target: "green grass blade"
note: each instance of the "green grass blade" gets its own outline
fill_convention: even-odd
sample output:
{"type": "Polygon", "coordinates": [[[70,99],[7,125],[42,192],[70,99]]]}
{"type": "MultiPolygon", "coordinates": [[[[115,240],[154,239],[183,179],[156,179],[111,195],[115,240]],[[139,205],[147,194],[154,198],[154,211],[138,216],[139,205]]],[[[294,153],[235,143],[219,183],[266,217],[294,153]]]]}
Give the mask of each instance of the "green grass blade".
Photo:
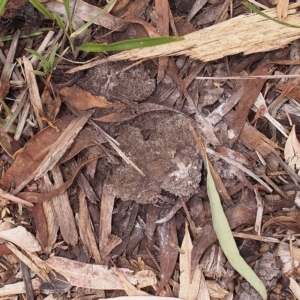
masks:
{"type": "Polygon", "coordinates": [[[63,57],[67,52],[69,49],[69,47],[67,47],[67,48],[63,50],[64,51],[60,54],[61,55],[57,54],[58,57],[55,63],[55,65],[58,65],[61,61],[63,57]]]}
{"type": "Polygon", "coordinates": [[[85,52],[98,52],[119,51],[128,50],[147,47],[160,45],[173,42],[180,41],[184,39],[183,37],[156,37],[154,38],[145,38],[125,40],[110,44],[102,44],[90,43],[86,43],[80,46],[78,49],[85,52]]]}
{"type": "Polygon", "coordinates": [[[68,0],[63,0],[64,5],[66,12],[68,20],[69,26],[69,31],[71,34],[73,30],[72,29],[72,21],[70,7],[70,1],[68,0]]]}
{"type": "Polygon", "coordinates": [[[111,0],[100,12],[87,23],[81,27],[71,34],[71,38],[74,38],[83,32],[91,25],[95,22],[94,21],[104,14],[104,13],[108,11],[109,9],[117,0],[111,0]]]}
{"type": "Polygon", "coordinates": [[[208,159],[205,147],[202,141],[198,136],[194,128],[190,124],[190,130],[196,142],[202,153],[202,155],[206,162],[207,170],[207,191],[210,203],[213,227],[217,236],[220,245],[224,253],[232,267],[250,283],[253,287],[261,296],[263,300],[267,300],[267,291],[265,286],[248,264],[245,261],[240,254],[233,236],[227,219],[222,206],[219,195],[216,188],[211,172],[209,159],[208,159]]]}
{"type": "MultiPolygon", "coordinates": [[[[43,32],[51,30],[48,28],[41,28],[37,30],[35,30],[33,31],[28,34],[22,34],[20,35],[20,39],[24,39],[25,38],[37,36],[43,34],[43,32]]],[[[2,42],[9,41],[13,39],[13,36],[11,35],[5,35],[7,36],[0,37],[0,42],[2,42]]]]}
{"type": "Polygon", "coordinates": [[[51,67],[50,66],[51,70],[52,72],[54,68],[54,61],[56,54],[56,53],[58,49],[58,44],[56,44],[50,54],[48,61],[51,67]]]}
{"type": "Polygon", "coordinates": [[[30,3],[42,14],[47,18],[52,20],[54,21],[55,19],[51,12],[43,5],[38,1],[40,0],[29,0],[30,3]]]}
{"type": "Polygon", "coordinates": [[[9,116],[12,116],[12,111],[10,109],[3,100],[4,99],[0,98],[0,105],[1,103],[3,107],[6,112],[9,116]]]}
{"type": "Polygon", "coordinates": [[[25,48],[26,52],[27,51],[38,58],[42,63],[47,64],[48,62],[40,53],[34,50],[29,48],[25,48]]]}
{"type": "Polygon", "coordinates": [[[1,0],[0,3],[0,17],[1,17],[3,13],[5,8],[8,1],[9,0],[1,0]]]}
{"type": "Polygon", "coordinates": [[[44,72],[36,70],[32,70],[30,71],[36,75],[41,76],[45,76],[48,75],[44,72]]]}
{"type": "Polygon", "coordinates": [[[65,32],[66,32],[66,27],[62,19],[59,14],[56,13],[55,15],[55,19],[60,28],[65,32]]]}
{"type": "Polygon", "coordinates": [[[261,11],[253,5],[251,3],[247,2],[243,2],[244,7],[245,6],[254,12],[266,18],[282,25],[287,26],[293,28],[300,28],[300,26],[298,25],[287,23],[283,21],[281,21],[275,18],[269,16],[261,11]]]}
{"type": "Polygon", "coordinates": [[[211,174],[209,166],[209,162],[207,160],[207,189],[209,200],[211,205],[211,209],[213,226],[219,241],[221,247],[224,253],[232,267],[246,279],[261,296],[265,300],[267,299],[267,294],[266,287],[251,268],[245,261],[240,254],[233,236],[227,219],[223,210],[218,192],[217,192],[214,181],[211,174]]]}

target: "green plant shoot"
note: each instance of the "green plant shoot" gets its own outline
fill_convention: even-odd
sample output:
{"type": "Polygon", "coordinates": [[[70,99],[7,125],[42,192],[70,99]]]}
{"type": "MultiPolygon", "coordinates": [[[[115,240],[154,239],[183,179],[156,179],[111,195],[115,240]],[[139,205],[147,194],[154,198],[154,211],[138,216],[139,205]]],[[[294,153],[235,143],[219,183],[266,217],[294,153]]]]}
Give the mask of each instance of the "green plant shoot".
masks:
{"type": "Polygon", "coordinates": [[[244,7],[245,6],[254,12],[266,18],[282,25],[287,26],[293,28],[300,28],[300,26],[284,22],[285,21],[280,21],[280,20],[269,16],[261,11],[253,5],[251,3],[247,2],[243,2],[244,7]]]}
{"type": "Polygon", "coordinates": [[[0,17],[1,17],[3,13],[5,8],[8,1],[9,0],[1,0],[0,3],[0,17]]]}
{"type": "Polygon", "coordinates": [[[190,124],[190,130],[198,146],[199,147],[206,162],[207,170],[207,191],[210,203],[213,227],[217,236],[220,245],[224,253],[232,267],[250,283],[253,287],[261,296],[263,300],[267,300],[267,291],[265,286],[248,264],[245,261],[240,254],[233,236],[227,219],[222,207],[219,195],[216,188],[210,169],[210,165],[205,148],[201,140],[198,136],[194,128],[190,124]]]}
{"type": "Polygon", "coordinates": [[[138,48],[142,48],[154,46],[183,40],[185,38],[181,37],[172,37],[168,36],[166,37],[144,38],[126,40],[117,42],[110,44],[106,44],[86,43],[84,44],[79,47],[79,50],[86,52],[99,52],[118,51],[129,50],[138,48]]]}
{"type": "Polygon", "coordinates": [[[52,50],[51,52],[48,60],[41,54],[33,49],[25,48],[25,50],[37,57],[40,61],[41,66],[43,70],[43,72],[39,71],[32,71],[36,74],[41,76],[50,75],[53,71],[54,70],[56,65],[57,65],[57,62],[54,61],[58,48],[58,47],[57,43],[52,50]]]}
{"type": "Polygon", "coordinates": [[[44,5],[39,2],[39,0],[29,0],[30,3],[42,14],[47,18],[52,20],[53,22],[55,19],[51,12],[49,12],[49,11],[44,5]]]}
{"type": "Polygon", "coordinates": [[[91,25],[93,24],[96,19],[97,19],[110,9],[111,6],[114,5],[117,0],[111,0],[99,13],[88,22],[84,25],[78,29],[70,35],[71,38],[75,38],[76,37],[83,32],[91,25]]]}
{"type": "Polygon", "coordinates": [[[70,7],[70,1],[68,0],[63,0],[64,5],[66,12],[68,20],[69,32],[71,33],[73,32],[72,27],[72,21],[70,7]]]}

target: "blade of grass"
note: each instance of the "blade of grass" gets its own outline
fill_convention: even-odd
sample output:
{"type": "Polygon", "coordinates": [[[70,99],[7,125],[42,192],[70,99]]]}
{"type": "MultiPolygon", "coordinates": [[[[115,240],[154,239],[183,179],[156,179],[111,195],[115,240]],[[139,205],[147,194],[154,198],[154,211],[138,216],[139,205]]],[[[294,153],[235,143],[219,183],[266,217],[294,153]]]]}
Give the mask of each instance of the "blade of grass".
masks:
{"type": "Polygon", "coordinates": [[[51,13],[46,7],[39,2],[39,0],[29,0],[30,3],[42,14],[47,18],[51,19],[53,21],[55,20],[54,16],[51,13]]]}
{"type": "Polygon", "coordinates": [[[66,12],[68,20],[69,27],[69,31],[71,34],[73,30],[72,29],[72,21],[70,7],[70,1],[68,0],[63,0],[64,5],[66,12]]]}
{"type": "Polygon", "coordinates": [[[142,48],[154,46],[183,40],[183,37],[156,37],[154,38],[147,38],[133,39],[121,41],[110,44],[106,44],[86,43],[84,44],[79,47],[79,50],[86,52],[99,52],[118,51],[129,50],[138,48],[142,48]]]}
{"type": "Polygon", "coordinates": [[[56,13],[55,15],[55,19],[60,28],[61,28],[65,33],[66,29],[65,25],[62,19],[59,14],[56,13]]]}
{"type": "Polygon", "coordinates": [[[38,52],[34,50],[29,48],[26,48],[24,49],[33,55],[39,58],[42,63],[46,65],[50,64],[49,63],[43,56],[44,55],[42,55],[38,52]]]}
{"type": "Polygon", "coordinates": [[[52,50],[49,57],[48,61],[51,67],[51,71],[53,71],[54,65],[54,61],[58,47],[58,44],[56,44],[52,50]]]}
{"type": "MultiPolygon", "coordinates": [[[[37,36],[43,34],[43,32],[51,30],[48,28],[41,28],[37,30],[35,30],[33,31],[28,34],[21,34],[19,38],[21,39],[25,39],[25,38],[37,36]]],[[[12,35],[8,35],[6,36],[0,37],[0,42],[2,42],[9,41],[13,39],[13,36],[12,35]]]]}
{"type": "Polygon", "coordinates": [[[293,28],[300,28],[300,26],[298,25],[287,23],[278,19],[271,17],[261,11],[253,5],[251,3],[247,2],[243,2],[244,7],[245,6],[254,12],[266,18],[282,25],[287,26],[293,28]]]}
{"type": "Polygon", "coordinates": [[[196,142],[202,153],[202,155],[206,162],[207,170],[207,191],[210,203],[213,227],[217,236],[220,245],[224,253],[232,267],[250,283],[253,287],[261,296],[263,300],[267,300],[267,291],[265,286],[263,283],[251,268],[245,261],[240,254],[233,236],[227,219],[222,207],[219,195],[216,188],[210,169],[210,163],[206,151],[205,147],[202,141],[198,136],[194,128],[190,124],[190,130],[196,142]]]}
{"type": "Polygon", "coordinates": [[[74,38],[86,30],[95,20],[101,16],[106,12],[107,12],[112,5],[114,5],[117,0],[111,0],[100,12],[87,23],[78,29],[69,36],[72,38],[74,38]]]}
{"type": "Polygon", "coordinates": [[[9,116],[12,116],[12,111],[10,109],[3,100],[4,99],[0,98],[0,104],[2,104],[4,109],[9,116]]]}
{"type": "Polygon", "coordinates": [[[0,17],[1,17],[3,13],[5,8],[8,1],[9,0],[1,0],[0,3],[0,17]]]}

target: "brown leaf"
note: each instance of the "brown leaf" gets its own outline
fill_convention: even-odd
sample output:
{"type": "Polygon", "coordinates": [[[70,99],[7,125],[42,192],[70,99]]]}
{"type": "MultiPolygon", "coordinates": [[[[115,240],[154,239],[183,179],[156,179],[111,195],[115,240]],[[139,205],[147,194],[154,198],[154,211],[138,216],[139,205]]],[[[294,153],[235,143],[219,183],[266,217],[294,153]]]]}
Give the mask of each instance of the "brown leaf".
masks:
{"type": "Polygon", "coordinates": [[[36,230],[37,231],[36,236],[39,241],[42,248],[43,249],[45,249],[47,247],[48,243],[48,231],[47,224],[43,208],[42,204],[36,203],[31,209],[32,216],[34,221],[34,223],[36,230]]]}
{"type": "MultiPolygon", "coordinates": [[[[35,171],[42,161],[48,152],[52,145],[57,139],[61,135],[52,128],[48,127],[47,128],[35,135],[15,156],[15,160],[11,167],[7,171],[0,181],[0,185],[3,190],[8,190],[12,186],[18,186],[35,171]]],[[[65,129],[74,117],[72,116],[68,116],[64,118],[59,120],[55,124],[60,130],[62,133],[65,129]]]]}
{"type": "MultiPolygon", "coordinates": [[[[233,116],[232,117],[229,122],[230,142],[232,144],[237,141],[243,128],[248,116],[250,111],[260,92],[263,86],[267,79],[255,79],[249,81],[244,88],[244,92],[242,97],[238,104],[233,116]]],[[[273,70],[270,65],[262,64],[255,70],[250,75],[270,75],[273,70]]]]}
{"type": "Polygon", "coordinates": [[[16,149],[13,149],[12,144],[12,139],[7,133],[2,126],[1,128],[0,126],[0,143],[1,147],[8,155],[12,156],[14,153],[16,149]]]}
{"type": "MultiPolygon", "coordinates": [[[[172,243],[178,246],[178,240],[175,219],[174,217],[165,223],[157,225],[157,230],[159,242],[160,262],[160,269],[161,267],[160,276],[160,280],[158,288],[156,293],[159,294],[165,286],[166,286],[174,271],[178,255],[178,251],[171,246],[172,243]]],[[[166,209],[162,210],[161,219],[167,213],[166,209]]]]}
{"type": "Polygon", "coordinates": [[[300,170],[300,144],[297,138],[295,129],[295,125],[294,124],[285,145],[284,152],[284,157],[287,163],[290,167],[296,171],[300,170]]]}
{"type": "Polygon", "coordinates": [[[75,108],[79,110],[87,110],[91,108],[99,108],[114,109],[118,109],[124,107],[124,105],[120,103],[113,103],[108,101],[105,97],[101,96],[95,96],[91,94],[91,93],[80,88],[75,86],[71,87],[67,87],[63,88],[60,92],[60,94],[62,97],[64,102],[66,102],[75,108]]]}
{"type": "Polygon", "coordinates": [[[62,185],[55,189],[51,191],[42,193],[34,192],[22,192],[17,195],[21,197],[23,198],[21,199],[25,199],[33,203],[42,203],[60,195],[64,193],[67,189],[67,188],[71,186],[76,176],[78,171],[87,163],[90,161],[82,161],[78,166],[76,171],[74,172],[73,177],[62,184],[62,185]]]}
{"type": "MultiPolygon", "coordinates": [[[[87,264],[75,261],[60,257],[56,257],[54,256],[45,261],[47,265],[65,277],[72,285],[87,288],[99,289],[104,290],[123,290],[124,288],[115,268],[108,269],[108,267],[100,265],[91,264],[87,264]]],[[[153,272],[148,270],[140,271],[134,274],[132,270],[120,268],[120,270],[130,283],[141,288],[154,285],[156,281],[155,276],[153,272]]]]}
{"type": "Polygon", "coordinates": [[[84,194],[80,190],[79,197],[79,205],[78,226],[79,232],[82,242],[86,247],[89,253],[92,254],[94,259],[97,264],[101,264],[102,262],[95,238],[94,233],[91,226],[91,222],[88,209],[86,200],[84,194]]]}
{"type": "Polygon", "coordinates": [[[123,286],[123,288],[127,294],[127,295],[132,296],[148,296],[149,294],[137,288],[129,282],[122,272],[117,267],[116,270],[119,276],[119,278],[123,286]]]}

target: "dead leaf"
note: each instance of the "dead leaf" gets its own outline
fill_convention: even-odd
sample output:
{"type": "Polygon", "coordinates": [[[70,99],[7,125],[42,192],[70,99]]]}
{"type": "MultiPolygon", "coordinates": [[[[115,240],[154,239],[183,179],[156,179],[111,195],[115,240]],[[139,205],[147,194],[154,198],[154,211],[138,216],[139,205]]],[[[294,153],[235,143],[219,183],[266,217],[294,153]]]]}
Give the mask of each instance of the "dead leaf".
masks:
{"type": "MultiPolygon", "coordinates": [[[[159,245],[160,267],[161,268],[160,273],[160,280],[158,288],[156,293],[159,294],[165,286],[166,286],[174,271],[178,255],[178,251],[171,246],[172,243],[178,247],[178,240],[175,219],[174,217],[165,223],[157,225],[157,229],[159,245]]],[[[162,209],[160,217],[163,218],[167,213],[169,209],[162,209]]]]}
{"type": "MultiPolygon", "coordinates": [[[[191,255],[193,247],[193,245],[189,234],[187,222],[185,225],[185,232],[184,239],[183,239],[181,247],[184,252],[185,253],[180,253],[180,284],[179,297],[185,300],[192,300],[197,299],[198,292],[199,286],[199,282],[193,289],[189,288],[191,287],[191,255]]],[[[200,278],[199,277],[195,278],[197,276],[194,276],[195,280],[192,281],[200,280],[200,278]]]]}
{"type": "Polygon", "coordinates": [[[109,237],[111,233],[112,229],[112,215],[114,204],[115,195],[109,190],[108,185],[104,181],[101,200],[100,219],[100,227],[99,248],[101,252],[108,244],[110,240],[109,237]]]}
{"type": "Polygon", "coordinates": [[[75,86],[71,87],[67,87],[63,88],[60,92],[60,94],[62,97],[64,102],[66,102],[75,108],[79,110],[87,110],[91,108],[98,108],[115,109],[119,109],[124,107],[124,105],[120,103],[113,103],[108,101],[105,97],[101,96],[95,96],[91,94],[91,93],[80,88],[75,86]]]}
{"type": "Polygon", "coordinates": [[[101,264],[102,262],[99,251],[97,245],[93,230],[91,225],[92,223],[90,218],[86,200],[84,195],[82,191],[80,191],[79,194],[79,205],[78,226],[79,232],[82,243],[86,246],[88,254],[92,254],[94,259],[97,264],[101,264]]]}
{"type": "MultiPolygon", "coordinates": [[[[260,93],[263,86],[267,79],[255,79],[247,82],[244,86],[244,92],[242,97],[237,106],[235,111],[228,124],[230,135],[229,138],[231,145],[236,142],[239,137],[241,132],[248,117],[250,111],[253,105],[257,98],[260,93]]],[[[256,69],[250,75],[268,75],[272,74],[273,70],[271,67],[273,65],[263,63],[256,69]]]]}
{"type": "Polygon", "coordinates": [[[18,226],[18,227],[11,229],[3,231],[0,231],[0,238],[13,243],[23,249],[29,252],[34,252],[41,251],[41,247],[40,247],[39,243],[34,236],[23,227],[22,226],[18,226]]]}
{"type": "Polygon", "coordinates": [[[226,290],[215,281],[211,280],[207,280],[206,283],[208,288],[209,296],[215,298],[223,299],[230,293],[226,290]]]}
{"type": "Polygon", "coordinates": [[[35,227],[37,232],[36,233],[36,237],[39,241],[42,248],[43,249],[47,248],[48,242],[48,232],[47,223],[45,215],[42,204],[38,203],[31,208],[31,211],[34,222],[35,227]]]}
{"type": "Polygon", "coordinates": [[[300,168],[300,144],[297,138],[295,129],[295,125],[294,124],[285,145],[284,152],[284,157],[288,165],[294,170],[298,172],[300,168]]]}
{"type": "Polygon", "coordinates": [[[1,128],[0,126],[0,143],[1,147],[8,155],[12,156],[15,152],[16,149],[13,149],[12,144],[12,139],[7,133],[2,126],[1,128]]]}
{"type": "Polygon", "coordinates": [[[149,294],[137,288],[130,283],[121,271],[117,268],[116,269],[117,273],[121,282],[123,286],[123,288],[127,294],[127,295],[132,296],[148,296],[149,294]]]}
{"type": "MultiPolygon", "coordinates": [[[[60,134],[50,127],[47,128],[35,135],[15,156],[15,160],[11,167],[8,169],[0,181],[0,185],[3,190],[8,190],[12,186],[19,186],[21,182],[25,181],[37,168],[40,164],[44,158],[55,141],[56,141],[60,134]]],[[[60,130],[62,133],[74,117],[75,116],[68,116],[59,120],[55,124],[60,130]]]]}
{"type": "MultiPolygon", "coordinates": [[[[46,264],[57,272],[64,276],[72,285],[80,287],[97,289],[104,290],[123,290],[124,288],[115,268],[108,269],[108,267],[100,265],[88,264],[70,260],[62,257],[56,257],[54,256],[45,261],[46,264]]],[[[148,270],[140,271],[134,274],[132,270],[121,268],[119,269],[130,283],[141,288],[154,285],[156,282],[156,278],[153,272],[148,270]]]]}

